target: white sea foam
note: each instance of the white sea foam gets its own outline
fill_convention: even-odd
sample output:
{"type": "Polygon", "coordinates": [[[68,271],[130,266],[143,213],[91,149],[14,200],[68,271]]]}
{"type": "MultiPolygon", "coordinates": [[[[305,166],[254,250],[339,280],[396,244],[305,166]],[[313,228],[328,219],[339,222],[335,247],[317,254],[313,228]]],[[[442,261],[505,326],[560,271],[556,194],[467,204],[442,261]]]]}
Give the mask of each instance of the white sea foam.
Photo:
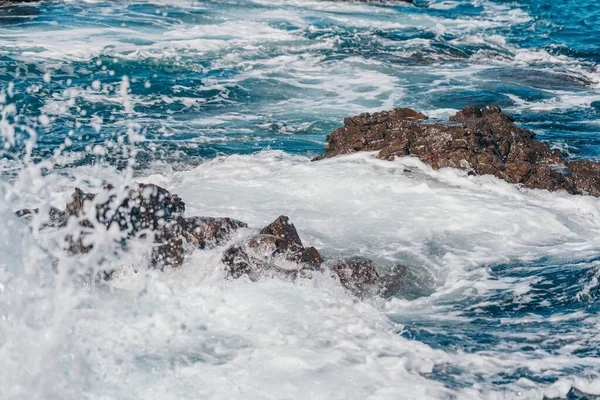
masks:
{"type": "MultiPolygon", "coordinates": [[[[51,165],[25,169],[23,162],[0,161],[0,171],[12,177],[0,185],[0,255],[0,359],[4,360],[0,383],[0,397],[24,399],[85,398],[348,399],[528,398],[565,397],[572,388],[591,394],[600,394],[598,358],[573,355],[574,351],[598,347],[599,318],[585,310],[545,315],[532,312],[519,318],[497,318],[487,315],[485,307],[504,306],[490,294],[506,293],[523,308],[535,300],[533,288],[540,276],[495,277],[490,266],[546,259],[560,264],[599,256],[600,202],[594,198],[522,189],[492,177],[471,177],[457,170],[434,171],[413,157],[384,162],[367,153],[316,162],[277,151],[267,151],[251,155],[220,157],[183,172],[157,162],[136,180],[159,184],[182,196],[190,215],[231,216],[250,223],[252,233],[282,214],[289,215],[306,245],[318,247],[327,258],[364,254],[385,266],[400,263],[407,265],[428,297],[359,300],[348,295],[327,273],[294,283],[268,279],[258,282],[224,280],[220,257],[224,248],[192,252],[181,268],[164,272],[145,271],[149,245],[138,242],[118,260],[109,260],[120,271],[111,283],[87,286],[65,274],[76,262],[68,258],[55,260],[43,251],[52,250],[52,232],[31,233],[10,213],[18,208],[50,204],[63,208],[75,186],[96,190],[105,183],[124,184],[129,178],[114,167],[98,164],[53,171],[51,165]],[[417,327],[444,336],[445,327],[473,321],[451,306],[471,301],[469,308],[481,320],[516,327],[504,337],[566,343],[555,350],[520,351],[503,342],[484,351],[440,350],[400,335],[417,327]],[[540,376],[559,377],[553,384],[525,378],[501,380],[523,367],[540,376]],[[578,332],[552,332],[543,324],[581,323],[578,332]],[[437,374],[446,369],[462,384],[445,388],[437,374]],[[519,327],[539,323],[534,335],[519,332],[519,327]]],[[[71,88],[44,99],[43,113],[52,116],[69,116],[73,105],[96,103],[135,110],[136,105],[166,106],[177,103],[198,114],[184,121],[160,120],[168,135],[183,125],[199,135],[185,145],[228,140],[232,123],[251,121],[260,124],[312,109],[318,121],[407,104],[407,87],[436,97],[452,88],[479,88],[486,70],[501,65],[569,69],[598,83],[597,70],[566,56],[551,55],[547,50],[517,48],[500,35],[486,35],[487,30],[531,21],[523,10],[481,1],[438,1],[432,6],[442,12],[464,3],[482,7],[485,13],[471,19],[425,16],[407,12],[409,5],[395,6],[313,1],[258,1],[217,15],[207,25],[122,13],[124,3],[116,3],[100,12],[122,16],[126,27],[80,28],[61,26],[42,31],[0,29],[0,52],[38,65],[43,72],[72,71],[71,61],[87,62],[97,56],[111,56],[134,62],[149,59],[169,62],[190,72],[232,71],[225,77],[203,79],[200,86],[173,84],[173,94],[148,97],[118,91],[118,76],[113,87],[71,88]],[[227,104],[232,91],[256,81],[285,86],[286,95],[264,108],[237,108],[216,115],[203,113],[205,103],[227,104]],[[411,57],[440,44],[460,50],[460,46],[485,46],[462,65],[414,66],[387,60],[386,56],[411,57]],[[407,29],[427,30],[436,37],[401,40],[376,37],[375,30],[397,31],[407,29]],[[345,40],[368,40],[374,54],[328,53],[345,40]],[[137,21],[154,22],[153,28],[140,31],[126,25],[137,21]],[[341,24],[354,31],[350,36],[337,30],[341,24]],[[211,58],[208,67],[197,63],[197,57],[211,58]],[[214,99],[201,97],[211,90],[219,93],[214,99]],[[413,79],[428,76],[426,84],[413,79]]],[[[546,110],[586,107],[598,99],[595,93],[554,91],[552,100],[531,103],[511,93],[516,108],[546,110]]],[[[206,1],[152,1],[160,14],[170,7],[202,13],[215,5],[206,1]]],[[[574,297],[586,302],[598,291],[597,268],[574,297]]],[[[430,107],[428,115],[444,119],[456,109],[430,107]]],[[[306,119],[281,128],[282,134],[311,126],[306,119]]],[[[55,157],[56,166],[79,160],[81,154],[55,157]]],[[[464,55],[431,54],[432,61],[456,60],[464,55]]],[[[238,128],[250,140],[261,140],[252,129],[238,128]]],[[[132,120],[143,124],[145,116],[137,112],[132,120]]],[[[99,118],[92,115],[89,123],[98,128],[99,118]]],[[[275,89],[266,93],[273,98],[283,94],[275,89]]],[[[130,125],[124,118],[114,125],[130,125]]]]}
{"type": "MultiPolygon", "coordinates": [[[[526,296],[533,281],[488,280],[485,265],[546,257],[557,260],[596,254],[600,245],[600,202],[594,198],[533,190],[523,190],[492,177],[472,177],[455,170],[434,171],[412,157],[384,162],[367,153],[315,162],[274,150],[253,155],[218,158],[187,171],[154,173],[138,180],[160,184],[179,194],[186,203],[188,215],[232,216],[248,222],[254,229],[263,226],[280,214],[289,215],[307,245],[315,245],[327,258],[361,254],[385,263],[403,263],[434,278],[435,294],[418,300],[364,303],[352,298],[326,274],[295,283],[269,279],[258,283],[224,280],[219,257],[223,248],[192,253],[181,269],[165,272],[134,273],[128,269],[144,260],[125,256],[117,265],[124,269],[110,285],[84,290],[73,288],[64,276],[54,278],[26,230],[4,208],[2,220],[12,226],[1,242],[12,255],[0,267],[4,289],[1,299],[3,343],[0,354],[18,365],[33,363],[34,369],[11,368],[1,384],[13,398],[76,398],[79,390],[90,391],[92,398],[112,397],[127,398],[307,398],[441,398],[456,395],[467,398],[512,396],[519,390],[528,398],[563,393],[573,387],[595,394],[597,383],[577,378],[563,379],[551,386],[522,380],[499,389],[485,383],[455,392],[426,377],[437,366],[451,365],[491,376],[516,368],[547,371],[572,365],[599,368],[597,359],[542,354],[533,358],[511,353],[447,353],[399,336],[385,314],[452,319],[452,313],[442,312],[448,299],[510,288],[519,296],[526,296]],[[23,298],[13,292],[16,282],[33,295],[23,298]],[[45,270],[46,281],[31,279],[45,270]],[[20,297],[22,313],[11,302],[20,297]],[[26,341],[34,341],[37,345],[26,350],[26,341]]],[[[66,201],[74,183],[63,173],[44,178],[45,187],[26,185],[13,194],[32,205],[51,194],[51,202],[60,207],[66,201]]],[[[90,165],[69,171],[75,177],[120,183],[123,179],[116,169],[90,165]]],[[[568,318],[597,318],[579,313],[568,318]]]]}

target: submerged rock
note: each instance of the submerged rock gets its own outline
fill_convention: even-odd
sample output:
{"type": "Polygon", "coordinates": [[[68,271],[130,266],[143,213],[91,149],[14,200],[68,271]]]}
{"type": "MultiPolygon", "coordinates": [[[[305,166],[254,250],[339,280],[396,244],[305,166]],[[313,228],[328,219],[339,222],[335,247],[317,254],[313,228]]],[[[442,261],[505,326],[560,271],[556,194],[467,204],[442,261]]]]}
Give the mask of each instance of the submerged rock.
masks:
{"type": "Polygon", "coordinates": [[[363,151],[378,151],[378,158],[391,160],[398,156],[415,156],[435,169],[450,167],[465,170],[471,174],[482,175],[490,174],[509,182],[529,188],[553,191],[564,190],[572,194],[600,196],[600,164],[588,161],[568,162],[559,152],[550,150],[546,144],[537,141],[533,132],[516,126],[513,118],[502,112],[499,106],[488,106],[483,109],[468,107],[460,111],[446,123],[431,122],[421,113],[405,108],[371,114],[367,113],[344,119],[344,127],[336,129],[327,139],[326,153],[323,158],[363,151]]]}
{"type": "Polygon", "coordinates": [[[280,216],[275,221],[264,228],[256,235],[243,242],[229,247],[222,256],[222,260],[226,267],[227,276],[235,278],[247,275],[251,280],[255,281],[266,275],[274,275],[289,279],[293,279],[307,271],[319,269],[322,262],[319,252],[313,247],[305,248],[294,226],[286,216],[280,216]]]}
{"type": "Polygon", "coordinates": [[[328,267],[334,272],[339,279],[342,285],[356,296],[362,297],[366,295],[379,295],[383,297],[390,297],[399,292],[404,284],[406,277],[406,268],[403,266],[396,266],[389,274],[381,276],[378,272],[375,263],[371,260],[361,257],[353,257],[348,259],[336,260],[328,263],[328,267]]]}
{"type": "Polygon", "coordinates": [[[341,284],[353,294],[360,297],[377,295],[384,297],[390,297],[397,293],[404,285],[406,276],[406,268],[402,266],[395,267],[389,274],[381,275],[373,261],[360,257],[331,261],[324,263],[320,253],[313,247],[305,248],[294,226],[286,216],[280,216],[277,220],[262,229],[259,234],[251,237],[247,240],[229,247],[222,256],[222,260],[226,267],[227,276],[233,278],[239,278],[246,275],[253,282],[265,277],[276,277],[288,280],[294,280],[301,277],[312,278],[312,272],[329,270],[339,280],[341,284]]]}
{"type": "MultiPolygon", "coordinates": [[[[67,217],[65,212],[55,207],[51,207],[47,210],[47,214],[45,216],[47,219],[40,228],[50,227],[54,227],[59,226],[65,223],[67,217]]],[[[24,209],[16,211],[15,214],[17,217],[29,223],[33,220],[34,215],[39,214],[43,212],[38,208],[33,209],[24,209]]]]}
{"type": "Polygon", "coordinates": [[[246,223],[228,217],[222,218],[200,217],[191,217],[182,220],[182,234],[189,244],[201,249],[209,248],[223,244],[229,240],[235,231],[241,228],[249,228],[246,223]]]}

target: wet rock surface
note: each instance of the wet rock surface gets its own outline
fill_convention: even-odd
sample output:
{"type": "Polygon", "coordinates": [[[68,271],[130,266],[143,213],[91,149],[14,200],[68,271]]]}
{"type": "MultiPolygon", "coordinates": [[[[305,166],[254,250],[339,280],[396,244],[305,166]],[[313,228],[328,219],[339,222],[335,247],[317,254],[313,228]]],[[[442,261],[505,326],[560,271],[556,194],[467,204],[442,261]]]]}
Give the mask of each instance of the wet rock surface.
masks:
{"type": "Polygon", "coordinates": [[[117,192],[111,185],[105,187],[104,191],[98,194],[86,193],[77,187],[73,193],[64,213],[66,217],[63,225],[67,225],[69,218],[75,218],[84,229],[77,238],[66,236],[66,243],[68,251],[74,254],[89,252],[93,246],[84,244],[84,238],[100,225],[108,229],[115,225],[124,235],[124,240],[136,237],[144,237],[149,234],[154,235],[155,248],[153,248],[151,262],[153,266],[160,267],[167,265],[177,266],[183,262],[183,241],[180,236],[178,226],[178,221],[182,216],[185,210],[185,204],[177,195],[173,195],[167,190],[156,185],[148,184],[138,184],[125,189],[124,193],[117,192]]]}
{"type": "Polygon", "coordinates": [[[143,230],[161,230],[165,224],[182,216],[185,211],[185,204],[177,195],[173,195],[167,190],[156,185],[148,184],[139,184],[133,187],[127,188],[125,194],[117,193],[111,185],[107,186],[104,192],[99,194],[84,193],[81,189],[76,188],[71,201],[66,207],[66,216],[80,218],[80,224],[87,226],[92,225],[88,213],[84,216],[85,208],[89,203],[96,220],[107,227],[117,225],[121,231],[126,231],[129,236],[133,236],[143,230]]]}
{"type": "Polygon", "coordinates": [[[49,207],[48,210],[43,211],[38,208],[32,209],[24,209],[16,211],[15,214],[17,217],[29,223],[30,223],[35,215],[40,214],[44,214],[45,218],[44,217],[45,221],[41,227],[41,228],[50,227],[54,227],[59,226],[65,223],[67,217],[65,212],[55,207],[49,207]]]}
{"type": "MultiPolygon", "coordinates": [[[[239,229],[248,228],[246,223],[230,218],[194,217],[184,218],[185,205],[179,197],[156,185],[140,184],[118,192],[110,185],[99,193],[88,193],[76,188],[64,210],[48,206],[45,210],[35,209],[17,210],[16,215],[29,223],[35,214],[44,213],[46,222],[40,228],[51,226],[58,229],[69,227],[77,229],[65,235],[66,249],[73,254],[87,253],[94,247],[84,239],[98,229],[108,229],[115,226],[124,234],[121,241],[123,251],[127,251],[127,239],[152,235],[153,244],[150,266],[161,269],[166,266],[177,267],[185,261],[186,248],[207,249],[228,243],[239,229]]],[[[299,278],[311,278],[315,272],[329,271],[341,284],[353,294],[360,297],[376,295],[386,297],[392,296],[400,290],[405,281],[406,269],[400,265],[386,275],[381,275],[372,260],[358,257],[325,262],[317,249],[313,247],[305,247],[294,225],[287,216],[281,216],[256,234],[230,246],[223,252],[222,261],[228,278],[239,278],[246,275],[253,282],[270,276],[293,281],[299,278]]],[[[111,279],[114,269],[100,271],[101,279],[111,279]]]]}
{"type": "MultiPolygon", "coordinates": [[[[233,232],[242,227],[248,227],[245,223],[229,218],[196,217],[184,218],[185,204],[178,196],[161,187],[150,184],[137,184],[120,192],[116,191],[110,184],[99,193],[87,193],[76,187],[64,211],[52,206],[47,212],[46,221],[40,228],[51,226],[64,229],[73,219],[81,229],[65,236],[65,249],[72,254],[88,253],[94,247],[86,242],[86,237],[98,229],[109,229],[115,225],[123,234],[122,248],[126,249],[128,239],[152,235],[154,244],[151,257],[151,265],[160,268],[167,266],[179,266],[184,262],[186,244],[202,249],[219,245],[230,239],[233,232]]],[[[17,216],[27,222],[31,221],[34,215],[41,213],[39,209],[24,209],[16,212],[17,216]]]]}
{"type": "Polygon", "coordinates": [[[600,196],[600,164],[589,161],[569,161],[558,152],[550,150],[547,145],[537,140],[533,132],[518,127],[511,116],[506,114],[497,106],[489,106],[482,108],[468,107],[458,112],[447,123],[431,122],[426,116],[411,109],[403,108],[371,114],[367,113],[345,119],[343,127],[337,129],[327,137],[326,153],[322,158],[364,151],[378,151],[378,158],[391,160],[403,156],[416,156],[434,169],[448,167],[461,169],[475,175],[493,175],[510,183],[519,184],[528,188],[555,191],[564,190],[571,194],[600,196]]]}
{"type": "Polygon", "coordinates": [[[287,216],[280,216],[273,222],[261,230],[259,234],[251,237],[245,241],[234,245],[228,248],[223,255],[222,260],[226,267],[227,277],[238,278],[246,274],[253,281],[257,280],[266,275],[274,275],[289,279],[293,279],[307,271],[319,269],[322,262],[321,254],[313,247],[305,248],[293,224],[287,216]]]}
{"type": "Polygon", "coordinates": [[[305,248],[293,223],[285,216],[280,216],[277,220],[262,229],[258,235],[253,236],[242,242],[229,247],[223,254],[222,260],[225,265],[227,278],[239,278],[246,275],[252,282],[267,277],[276,277],[289,280],[294,280],[298,278],[311,278],[313,271],[329,271],[347,289],[353,294],[360,297],[369,296],[391,297],[403,288],[406,276],[406,267],[398,266],[392,269],[389,274],[382,275],[373,261],[362,257],[355,257],[346,259],[324,262],[318,250],[313,247],[305,248]]]}
{"type": "Polygon", "coordinates": [[[353,257],[348,259],[336,260],[328,263],[328,267],[334,272],[339,279],[341,284],[352,293],[360,297],[367,295],[379,295],[383,297],[390,297],[399,292],[404,284],[406,276],[406,268],[403,266],[396,266],[388,275],[380,275],[374,262],[366,258],[360,257],[353,257]]]}
{"type": "Polygon", "coordinates": [[[182,233],[187,242],[201,249],[209,248],[223,244],[230,240],[234,232],[241,228],[249,228],[246,223],[227,217],[223,218],[201,217],[192,217],[182,219],[182,233]]]}

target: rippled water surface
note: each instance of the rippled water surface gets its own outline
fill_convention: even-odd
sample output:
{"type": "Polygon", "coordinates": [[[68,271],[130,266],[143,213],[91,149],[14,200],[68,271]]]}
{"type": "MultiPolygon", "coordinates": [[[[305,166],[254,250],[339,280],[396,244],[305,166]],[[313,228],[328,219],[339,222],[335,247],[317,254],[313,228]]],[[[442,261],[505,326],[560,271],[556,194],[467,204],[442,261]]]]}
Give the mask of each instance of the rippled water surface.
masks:
{"type": "MultiPolygon", "coordinates": [[[[569,157],[600,159],[600,10],[593,0],[436,0],[411,4],[264,0],[142,0],[138,1],[59,1],[0,6],[0,86],[2,90],[0,216],[0,343],[0,398],[39,399],[258,399],[593,398],[600,395],[600,202],[594,198],[518,188],[489,176],[474,177],[452,170],[434,171],[413,158],[386,162],[365,153],[313,163],[309,159],[324,152],[325,137],[351,115],[403,106],[443,120],[465,106],[496,104],[569,157]],[[95,191],[106,183],[120,184],[135,180],[156,183],[183,197],[189,215],[231,216],[259,229],[281,214],[290,215],[304,241],[330,258],[362,254],[386,266],[401,263],[409,267],[415,280],[405,292],[390,300],[352,298],[326,274],[304,282],[224,280],[220,259],[223,248],[192,252],[181,269],[136,273],[148,255],[142,244],[111,263],[120,270],[113,282],[87,285],[66,274],[78,261],[57,256],[52,235],[29,231],[11,212],[26,206],[63,206],[76,185],[95,191]]],[[[100,236],[96,241],[97,257],[111,259],[110,242],[100,236]]]]}

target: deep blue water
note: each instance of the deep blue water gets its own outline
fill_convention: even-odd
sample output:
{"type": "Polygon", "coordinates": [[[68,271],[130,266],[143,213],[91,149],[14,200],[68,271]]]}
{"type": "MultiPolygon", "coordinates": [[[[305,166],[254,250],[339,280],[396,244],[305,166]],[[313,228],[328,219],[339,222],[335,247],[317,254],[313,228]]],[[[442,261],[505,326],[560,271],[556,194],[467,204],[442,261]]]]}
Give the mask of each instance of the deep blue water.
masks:
{"type": "MultiPolygon", "coordinates": [[[[326,135],[342,124],[343,118],[365,111],[410,107],[442,120],[465,106],[501,105],[520,125],[534,130],[541,139],[573,158],[600,159],[600,7],[593,0],[442,0],[433,0],[427,8],[401,4],[352,4],[317,1],[140,1],[48,2],[0,7],[0,85],[17,111],[6,118],[18,126],[34,127],[38,134],[35,159],[57,161],[59,152],[67,156],[66,166],[95,164],[123,166],[128,157],[119,144],[132,132],[143,133],[137,168],[148,173],[158,161],[184,170],[220,155],[251,154],[267,148],[311,157],[323,153],[326,135]]],[[[453,390],[471,388],[482,397],[493,397],[485,390],[519,384],[526,388],[523,378],[546,387],[563,379],[580,379],[589,383],[587,395],[582,384],[567,390],[569,398],[590,398],[600,393],[599,274],[600,246],[566,256],[523,258],[479,267],[486,271],[485,285],[499,285],[483,292],[442,293],[409,312],[390,312],[390,320],[401,325],[397,334],[468,360],[470,353],[497,360],[499,364],[439,364],[424,376],[453,390]],[[527,286],[526,295],[515,288],[527,286]]],[[[0,153],[5,159],[22,159],[28,132],[17,127],[17,141],[0,153]]],[[[505,394],[510,399],[517,394],[508,388],[505,394]]]]}
{"type": "Polygon", "coordinates": [[[316,4],[252,2],[147,3],[143,2],[103,3],[59,2],[4,8],[1,28],[2,46],[0,80],[16,84],[14,102],[26,121],[46,112],[55,122],[42,130],[39,154],[51,153],[72,129],[74,151],[122,134],[123,108],[114,102],[121,76],[127,75],[131,81],[134,115],[128,117],[142,126],[150,144],[161,144],[149,157],[170,158],[175,154],[187,160],[224,154],[254,152],[268,147],[298,153],[322,153],[324,137],[349,114],[403,105],[428,112],[474,105],[499,104],[517,116],[519,122],[535,130],[544,139],[568,149],[574,154],[592,158],[597,154],[598,76],[598,11],[592,2],[557,1],[506,2],[435,1],[431,7],[380,5],[358,8],[331,5],[324,10],[316,4]],[[92,118],[102,119],[100,136],[89,125],[92,118]],[[42,78],[47,72],[52,78],[48,84],[42,78]],[[48,40],[35,40],[43,31],[48,40]],[[102,88],[92,89],[93,81],[98,81],[102,88]]]}

